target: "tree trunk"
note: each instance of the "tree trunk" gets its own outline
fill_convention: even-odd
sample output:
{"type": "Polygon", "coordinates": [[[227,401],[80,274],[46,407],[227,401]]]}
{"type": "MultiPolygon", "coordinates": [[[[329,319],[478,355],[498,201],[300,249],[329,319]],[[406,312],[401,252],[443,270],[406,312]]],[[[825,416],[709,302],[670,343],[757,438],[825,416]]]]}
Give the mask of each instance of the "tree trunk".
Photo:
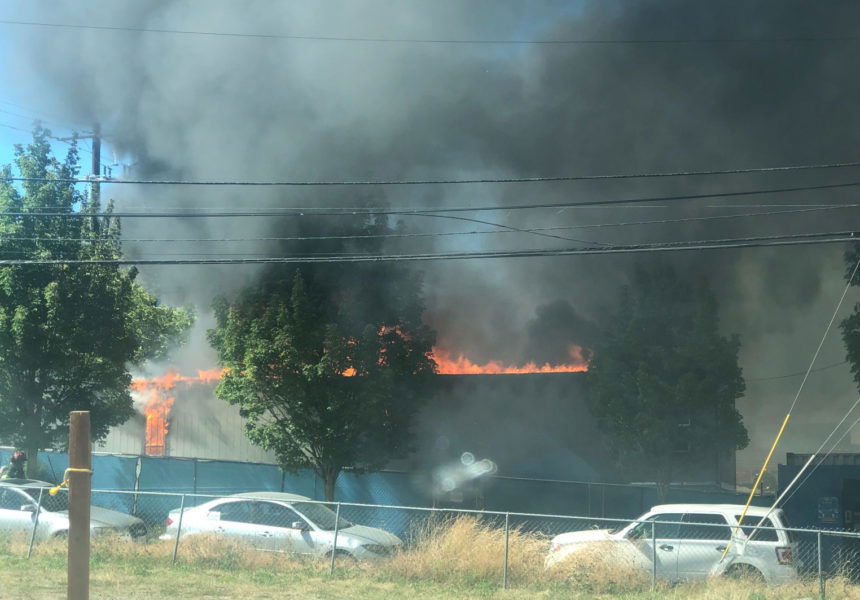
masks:
{"type": "Polygon", "coordinates": [[[332,503],[335,499],[335,488],[336,482],[340,473],[340,469],[334,468],[327,468],[323,472],[325,500],[332,503]]]}
{"type": "Polygon", "coordinates": [[[27,456],[26,471],[27,478],[32,479],[39,479],[38,447],[30,447],[33,445],[28,443],[25,452],[27,456]]]}
{"type": "Polygon", "coordinates": [[[667,504],[669,497],[670,485],[670,481],[658,481],[656,484],[657,488],[658,498],[658,504],[667,504]]]}

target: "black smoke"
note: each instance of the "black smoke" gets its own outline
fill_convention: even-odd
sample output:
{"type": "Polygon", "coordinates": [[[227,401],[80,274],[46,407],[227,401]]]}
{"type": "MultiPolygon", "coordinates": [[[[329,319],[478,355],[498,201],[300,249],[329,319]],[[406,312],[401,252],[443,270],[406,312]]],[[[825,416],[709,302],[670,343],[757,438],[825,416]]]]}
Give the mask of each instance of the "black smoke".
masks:
{"type": "MultiPolygon", "coordinates": [[[[630,0],[557,1],[447,0],[417,5],[384,1],[275,4],[269,1],[89,2],[86,9],[70,0],[46,7],[32,3],[3,7],[6,18],[160,29],[340,37],[442,39],[638,40],[652,43],[527,45],[337,42],[46,28],[3,29],[16,52],[4,64],[17,78],[18,101],[85,122],[100,120],[110,145],[136,161],[140,177],[233,180],[377,180],[496,177],[689,170],[856,161],[860,82],[855,76],[860,43],[853,39],[860,21],[857,2],[630,0]]],[[[426,265],[427,320],[439,331],[439,344],[477,360],[564,362],[565,339],[584,345],[600,333],[591,324],[613,303],[636,258],[610,257],[442,262],[426,265]]],[[[808,247],[689,253],[667,258],[683,271],[705,275],[721,302],[724,330],[741,334],[743,366],[751,384],[743,407],[757,452],[796,389],[798,378],[766,379],[805,369],[842,287],[842,247],[808,247]]],[[[162,207],[449,206],[563,202],[836,183],[860,178],[858,168],[826,171],[547,184],[348,188],[110,188],[120,208],[162,207]]],[[[589,243],[624,244],[856,228],[856,209],[796,215],[554,231],[568,240],[511,232],[462,236],[392,239],[384,247],[389,252],[557,248],[589,243]]],[[[734,204],[777,205],[854,202],[855,192],[844,190],[661,204],[664,208],[514,210],[462,215],[519,228],[594,225],[756,212],[761,208],[724,208],[734,204]]],[[[268,238],[338,229],[334,220],[299,219],[125,221],[125,237],[268,238]]],[[[200,305],[205,328],[208,302],[215,293],[252,281],[255,268],[172,267],[143,270],[143,277],[169,300],[200,305]]],[[[291,252],[281,241],[158,244],[127,242],[131,256],[241,256],[291,252]]],[[[816,374],[807,392],[819,401],[806,417],[829,424],[855,390],[846,368],[816,374]]],[[[405,231],[426,233],[499,229],[473,222],[407,216],[391,219],[405,231]]],[[[201,337],[186,361],[207,366],[214,361],[201,337]]],[[[835,334],[825,347],[821,360],[833,364],[845,355],[835,334]]],[[[797,436],[789,449],[806,451],[818,436],[797,436]]]]}

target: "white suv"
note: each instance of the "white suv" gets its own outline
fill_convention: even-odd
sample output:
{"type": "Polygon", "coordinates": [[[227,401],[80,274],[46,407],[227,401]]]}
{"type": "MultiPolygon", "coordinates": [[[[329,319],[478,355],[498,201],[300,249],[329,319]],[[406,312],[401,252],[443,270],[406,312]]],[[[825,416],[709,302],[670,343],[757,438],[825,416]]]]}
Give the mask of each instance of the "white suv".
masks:
{"type": "Polygon", "coordinates": [[[753,534],[753,529],[768,512],[767,508],[749,506],[742,527],[738,529],[738,521],[744,509],[743,505],[689,504],[668,504],[654,507],[635,521],[616,530],[589,530],[564,533],[553,538],[550,552],[546,559],[546,567],[553,567],[584,548],[603,549],[608,560],[621,562],[650,572],[652,568],[652,526],[655,533],[657,576],[672,582],[706,577],[710,575],[747,576],[760,578],[771,584],[785,583],[798,576],[793,561],[797,544],[791,532],[784,529],[789,526],[782,509],[775,509],[753,534]]]}

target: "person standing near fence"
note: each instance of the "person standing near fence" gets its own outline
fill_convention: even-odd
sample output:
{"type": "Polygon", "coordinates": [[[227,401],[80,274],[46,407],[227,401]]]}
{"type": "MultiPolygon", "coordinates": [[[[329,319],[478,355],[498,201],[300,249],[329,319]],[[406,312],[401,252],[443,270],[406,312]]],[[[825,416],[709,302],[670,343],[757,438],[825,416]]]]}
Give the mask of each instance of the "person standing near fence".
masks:
{"type": "Polygon", "coordinates": [[[22,479],[26,478],[24,466],[27,460],[27,457],[25,453],[21,451],[15,451],[11,456],[9,465],[2,477],[12,479],[22,479]]]}

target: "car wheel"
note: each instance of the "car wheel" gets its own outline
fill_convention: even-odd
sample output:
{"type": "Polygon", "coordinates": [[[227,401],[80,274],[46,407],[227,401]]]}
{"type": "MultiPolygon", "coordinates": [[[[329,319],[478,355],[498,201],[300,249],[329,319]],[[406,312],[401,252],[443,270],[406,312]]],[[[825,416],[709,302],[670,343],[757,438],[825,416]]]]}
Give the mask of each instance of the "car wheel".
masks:
{"type": "Polygon", "coordinates": [[[51,536],[52,539],[57,540],[66,540],[68,537],[68,532],[67,530],[63,530],[55,533],[51,536]]]}
{"type": "Polygon", "coordinates": [[[738,564],[730,567],[726,571],[724,576],[734,579],[752,582],[764,582],[764,576],[759,570],[752,566],[747,564],[738,564]]]}
{"type": "MultiPolygon", "coordinates": [[[[347,551],[343,550],[337,550],[335,553],[335,563],[343,561],[347,564],[352,564],[356,562],[356,558],[352,554],[347,551]]],[[[330,562],[332,557],[332,552],[327,552],[324,557],[327,562],[330,562]]]]}
{"type": "Polygon", "coordinates": [[[144,541],[148,533],[145,525],[141,523],[137,523],[132,525],[129,529],[129,534],[132,539],[136,541],[144,541]]]}

